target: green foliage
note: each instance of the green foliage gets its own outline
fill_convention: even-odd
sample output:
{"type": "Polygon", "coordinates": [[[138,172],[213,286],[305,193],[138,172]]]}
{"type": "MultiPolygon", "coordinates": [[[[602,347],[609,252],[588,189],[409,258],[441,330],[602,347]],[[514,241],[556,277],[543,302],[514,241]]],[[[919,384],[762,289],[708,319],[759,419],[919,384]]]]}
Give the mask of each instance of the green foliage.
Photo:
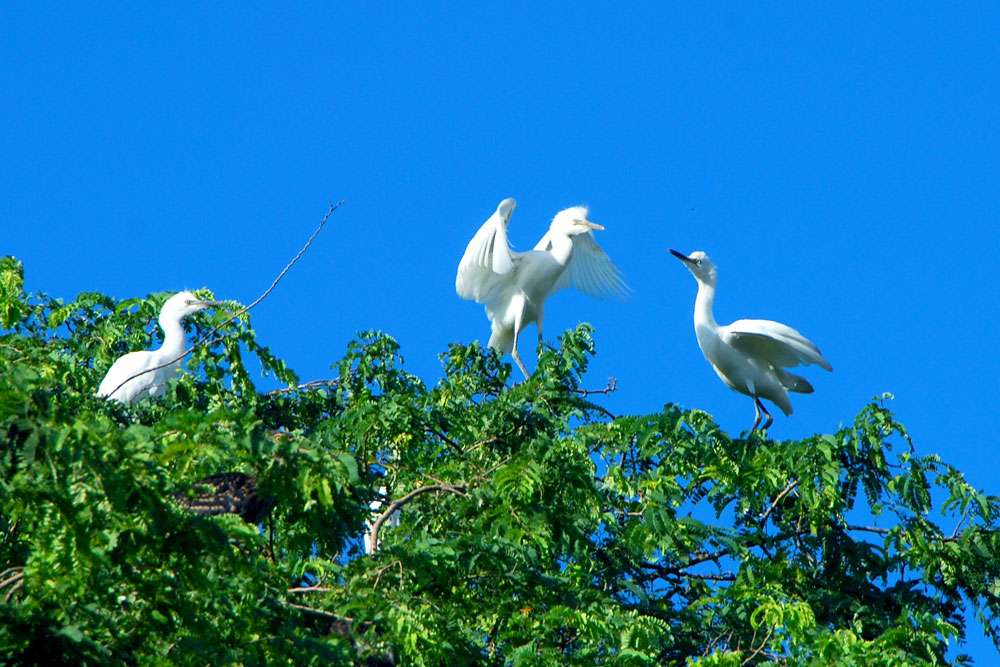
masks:
{"type": "Polygon", "coordinates": [[[595,345],[588,325],[564,333],[557,348],[544,348],[533,378],[509,387],[510,367],[480,345],[452,346],[442,357],[444,377],[431,389],[405,371],[395,340],[372,331],[351,342],[328,383],[298,389],[295,374],[257,342],[246,317],[201,313],[189,319],[192,341],[219,329],[197,348],[164,399],[127,408],[92,396],[115,357],[156,344],[155,317],[167,294],[117,303],[102,294],[82,294],[72,303],[24,293],[21,263],[4,257],[0,269],[0,658],[9,663],[182,664],[376,664],[393,656],[404,664],[583,665],[932,665],[965,660],[945,653],[963,638],[970,609],[997,639],[1000,602],[1000,500],[971,488],[958,470],[918,451],[879,400],[867,406],[848,428],[798,441],[774,442],[759,434],[733,439],[703,413],[666,405],[659,414],[613,418],[580,386],[595,345]],[[259,492],[277,501],[262,526],[249,526],[236,516],[196,517],[172,499],[204,476],[230,470],[257,475],[259,492]],[[405,501],[399,526],[381,525],[379,552],[365,557],[358,546],[370,503],[384,484],[391,499],[405,501]],[[268,394],[254,387],[247,359],[288,386],[268,394]]]}

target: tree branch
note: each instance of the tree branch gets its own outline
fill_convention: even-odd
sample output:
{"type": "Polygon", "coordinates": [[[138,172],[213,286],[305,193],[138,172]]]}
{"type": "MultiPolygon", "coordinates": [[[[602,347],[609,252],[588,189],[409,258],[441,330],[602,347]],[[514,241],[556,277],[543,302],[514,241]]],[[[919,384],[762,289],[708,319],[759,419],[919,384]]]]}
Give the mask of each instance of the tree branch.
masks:
{"type": "Polygon", "coordinates": [[[393,512],[400,509],[416,497],[425,493],[443,491],[451,492],[461,496],[465,495],[466,484],[455,486],[444,484],[436,484],[418,488],[410,492],[401,498],[391,503],[385,511],[383,511],[375,522],[371,530],[371,543],[378,546],[379,540],[379,533],[382,526],[393,512]]]}

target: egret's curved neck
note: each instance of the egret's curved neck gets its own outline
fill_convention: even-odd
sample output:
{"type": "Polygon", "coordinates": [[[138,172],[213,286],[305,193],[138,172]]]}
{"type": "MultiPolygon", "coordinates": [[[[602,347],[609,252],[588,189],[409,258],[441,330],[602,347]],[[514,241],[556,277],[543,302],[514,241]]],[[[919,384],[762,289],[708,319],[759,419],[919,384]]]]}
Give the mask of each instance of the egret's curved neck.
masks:
{"type": "Polygon", "coordinates": [[[157,351],[164,361],[171,360],[183,354],[186,348],[186,335],[180,320],[173,318],[160,318],[159,323],[164,333],[164,341],[162,346],[157,351]]]}
{"type": "Polygon", "coordinates": [[[714,317],[713,311],[713,307],[715,292],[715,286],[698,280],[699,286],[696,299],[694,314],[694,321],[696,329],[700,326],[705,326],[714,330],[718,326],[714,317]]]}
{"type": "Polygon", "coordinates": [[[555,260],[563,266],[567,265],[572,257],[573,247],[573,243],[572,239],[569,235],[562,233],[553,233],[550,238],[551,248],[549,251],[555,260]]]}

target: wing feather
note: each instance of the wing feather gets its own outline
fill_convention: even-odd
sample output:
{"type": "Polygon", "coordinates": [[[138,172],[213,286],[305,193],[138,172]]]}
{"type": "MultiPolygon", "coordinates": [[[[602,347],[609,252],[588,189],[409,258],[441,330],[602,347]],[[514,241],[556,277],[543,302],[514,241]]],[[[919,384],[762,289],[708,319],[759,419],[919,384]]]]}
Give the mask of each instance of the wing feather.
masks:
{"type": "MultiPolygon", "coordinates": [[[[622,273],[597,243],[592,231],[573,236],[573,252],[568,266],[554,286],[553,292],[575,285],[579,289],[590,296],[605,300],[625,300],[631,295],[632,289],[625,283],[622,273]]],[[[542,241],[535,249],[541,249],[542,241]]]]}
{"type": "Polygon", "coordinates": [[[727,343],[748,355],[766,360],[776,366],[785,367],[793,367],[801,364],[805,365],[816,364],[828,371],[832,371],[832,367],[815,345],[796,330],[781,323],[768,320],[743,319],[720,329],[720,337],[727,343]]]}
{"type": "Polygon", "coordinates": [[[518,253],[513,252],[507,236],[507,225],[509,217],[505,218],[501,211],[507,201],[512,210],[514,200],[504,200],[493,215],[483,224],[469,243],[459,264],[456,280],[456,291],[460,297],[484,303],[503,281],[502,277],[515,269],[518,253]]]}

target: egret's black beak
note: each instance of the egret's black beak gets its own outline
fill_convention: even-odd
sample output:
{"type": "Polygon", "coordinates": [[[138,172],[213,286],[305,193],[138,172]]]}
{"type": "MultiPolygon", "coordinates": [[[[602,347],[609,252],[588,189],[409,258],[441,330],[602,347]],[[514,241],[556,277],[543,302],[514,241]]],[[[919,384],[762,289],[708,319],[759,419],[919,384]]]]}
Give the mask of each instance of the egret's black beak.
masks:
{"type": "Polygon", "coordinates": [[[690,264],[694,264],[695,262],[687,256],[673,249],[669,249],[669,252],[679,259],[685,262],[690,264]]]}
{"type": "Polygon", "coordinates": [[[186,301],[190,305],[200,305],[204,307],[218,307],[222,306],[226,304],[226,302],[222,301],[191,300],[186,301]]]}

